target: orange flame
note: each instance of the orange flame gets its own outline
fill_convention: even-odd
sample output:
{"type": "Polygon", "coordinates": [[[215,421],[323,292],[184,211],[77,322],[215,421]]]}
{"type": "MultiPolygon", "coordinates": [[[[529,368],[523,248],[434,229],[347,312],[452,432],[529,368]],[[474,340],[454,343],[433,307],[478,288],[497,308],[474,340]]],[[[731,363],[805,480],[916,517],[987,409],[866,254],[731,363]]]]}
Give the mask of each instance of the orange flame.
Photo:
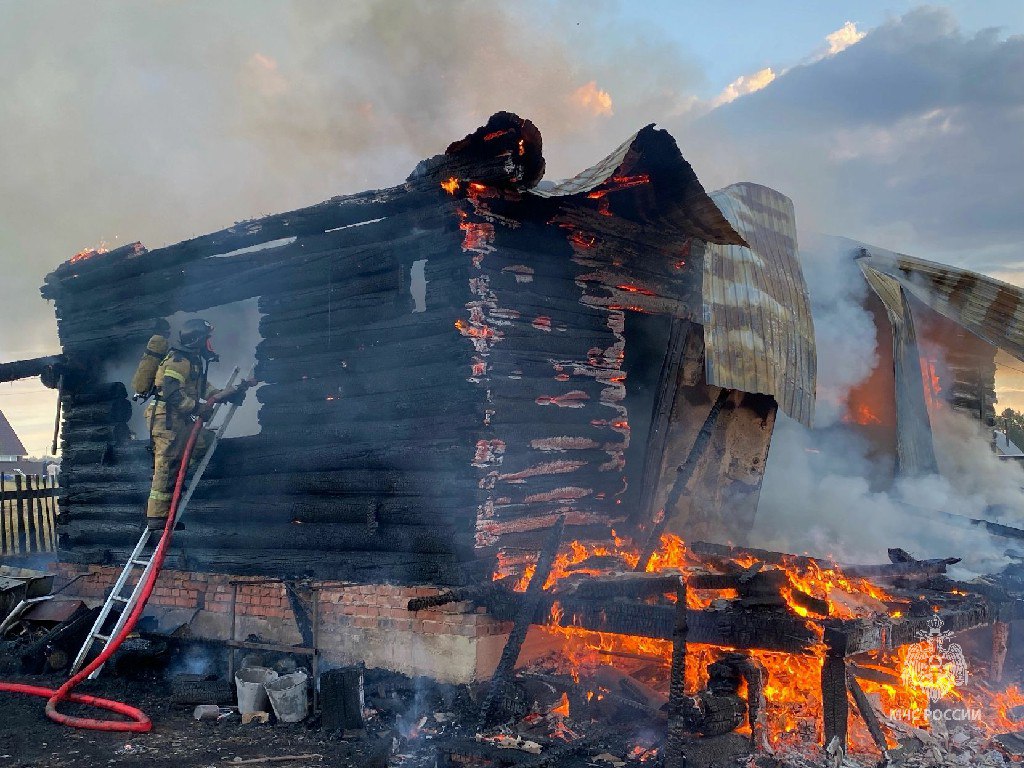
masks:
{"type": "Polygon", "coordinates": [[[454,177],[451,177],[445,181],[441,181],[440,185],[449,195],[454,195],[460,186],[460,182],[458,178],[454,177]]]}

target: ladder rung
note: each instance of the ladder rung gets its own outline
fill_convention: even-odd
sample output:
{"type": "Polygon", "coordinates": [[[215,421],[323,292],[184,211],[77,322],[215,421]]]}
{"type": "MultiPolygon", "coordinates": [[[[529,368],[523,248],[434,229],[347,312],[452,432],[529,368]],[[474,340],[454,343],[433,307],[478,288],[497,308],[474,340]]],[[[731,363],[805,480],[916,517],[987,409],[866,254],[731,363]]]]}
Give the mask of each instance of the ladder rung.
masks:
{"type": "Polygon", "coordinates": [[[124,603],[128,603],[129,602],[129,598],[127,598],[115,595],[111,595],[111,600],[124,603]]]}
{"type": "Polygon", "coordinates": [[[143,567],[149,564],[150,560],[146,559],[132,559],[131,563],[136,565],[143,566],[143,567]]]}
{"type": "Polygon", "coordinates": [[[103,641],[105,643],[110,640],[110,636],[97,633],[93,635],[93,638],[99,640],[103,641]]]}

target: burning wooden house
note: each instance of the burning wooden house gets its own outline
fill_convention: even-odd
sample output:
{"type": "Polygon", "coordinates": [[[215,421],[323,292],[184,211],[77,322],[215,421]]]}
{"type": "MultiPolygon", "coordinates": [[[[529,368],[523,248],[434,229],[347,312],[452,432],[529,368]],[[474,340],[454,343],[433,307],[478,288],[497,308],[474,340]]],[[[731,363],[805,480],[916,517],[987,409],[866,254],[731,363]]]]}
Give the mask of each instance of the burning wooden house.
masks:
{"type": "MultiPolygon", "coordinates": [[[[188,620],[193,635],[224,639],[252,633],[312,647],[330,658],[459,681],[495,675],[483,720],[497,712],[530,625],[566,634],[591,632],[653,643],[670,669],[669,733],[749,726],[767,740],[757,700],[767,674],[811,675],[820,727],[813,737],[845,745],[852,658],[908,644],[937,604],[953,629],[1018,619],[1020,601],[1004,589],[968,594],[942,577],[946,562],[902,561],[852,577],[808,558],[682,544],[681,540],[742,543],[752,524],[777,410],[808,426],[813,418],[816,362],[808,298],[798,259],[793,205],[783,194],[750,183],[707,194],[670,136],[648,125],[595,166],[558,185],[545,184],[540,132],[527,120],[501,112],[480,129],[419,165],[403,184],[260,219],[150,252],[138,243],[105,253],[83,251],[48,276],[42,294],[55,302],[63,355],[36,362],[46,381],[63,391],[60,569],[84,596],[101,597],[139,533],[152,463],[123,382],[157,319],[188,313],[226,316],[233,346],[252,356],[259,381],[251,433],[224,440],[191,503],[186,529],[177,533],[152,603],[188,620]],[[873,586],[870,577],[895,579],[918,596],[929,578],[934,601],[873,586]],[[830,579],[843,580],[857,606],[829,603],[830,579]],[[685,705],[682,693],[708,682],[703,708],[685,705]],[[762,654],[781,654],[780,668],[762,654]]],[[[903,274],[865,258],[865,273],[884,301],[903,274]]],[[[913,366],[896,367],[897,391],[905,394],[913,366]]],[[[906,325],[896,325],[899,355],[908,350],[906,325]]],[[[901,456],[905,466],[922,451],[917,440],[901,456]]],[[[875,744],[885,743],[868,713],[863,715],[875,744]]]]}
{"type": "Polygon", "coordinates": [[[105,253],[81,252],[48,276],[42,294],[55,302],[64,363],[62,561],[113,565],[125,557],[138,529],[151,465],[145,433],[131,430],[132,409],[118,364],[138,358],[155,316],[209,312],[253,300],[259,431],[222,442],[190,508],[187,528],[176,535],[172,561],[181,571],[341,580],[364,584],[456,585],[489,575],[501,548],[533,546],[561,514],[573,539],[607,539],[613,527],[685,529],[708,539],[741,541],[753,518],[776,408],[808,424],[813,411],[814,347],[806,291],[797,260],[792,204],[773,190],[744,183],[708,196],[667,132],[644,127],[596,166],[557,186],[538,185],[544,169],[540,134],[529,121],[501,112],[476,132],[419,165],[404,184],[253,221],[151,252],[138,243],[105,253]]]}

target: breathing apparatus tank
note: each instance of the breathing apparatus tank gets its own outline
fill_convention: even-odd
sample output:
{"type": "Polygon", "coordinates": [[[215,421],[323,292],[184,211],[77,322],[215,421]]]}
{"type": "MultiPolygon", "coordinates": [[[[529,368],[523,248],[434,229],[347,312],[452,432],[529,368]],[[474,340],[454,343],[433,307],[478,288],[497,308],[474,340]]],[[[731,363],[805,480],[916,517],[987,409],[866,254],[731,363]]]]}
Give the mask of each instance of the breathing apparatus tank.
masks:
{"type": "Polygon", "coordinates": [[[132,379],[131,385],[134,399],[146,399],[151,395],[155,382],[155,375],[160,364],[168,353],[170,346],[169,338],[170,326],[166,320],[158,319],[154,325],[154,334],[149,340],[132,379]]]}

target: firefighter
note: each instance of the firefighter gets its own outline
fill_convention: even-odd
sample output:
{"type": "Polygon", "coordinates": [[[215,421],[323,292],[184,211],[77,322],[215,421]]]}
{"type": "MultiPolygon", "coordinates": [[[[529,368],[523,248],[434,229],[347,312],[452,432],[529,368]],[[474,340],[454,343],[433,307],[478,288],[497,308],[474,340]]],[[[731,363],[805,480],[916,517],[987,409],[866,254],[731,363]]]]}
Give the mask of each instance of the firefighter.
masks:
{"type": "MultiPolygon", "coordinates": [[[[207,380],[208,365],[218,359],[211,342],[213,326],[203,319],[193,319],[186,322],[179,335],[179,346],[171,348],[156,369],[153,385],[154,398],[145,411],[151,433],[151,448],[154,455],[154,470],[147,511],[147,525],[152,530],[162,530],[169,513],[172,495],[182,457],[196,418],[208,419],[216,402],[241,404],[252,381],[246,381],[222,391],[211,387],[207,380]]],[[[201,429],[191,455],[191,467],[205,454],[212,438],[212,431],[201,429]]]]}

